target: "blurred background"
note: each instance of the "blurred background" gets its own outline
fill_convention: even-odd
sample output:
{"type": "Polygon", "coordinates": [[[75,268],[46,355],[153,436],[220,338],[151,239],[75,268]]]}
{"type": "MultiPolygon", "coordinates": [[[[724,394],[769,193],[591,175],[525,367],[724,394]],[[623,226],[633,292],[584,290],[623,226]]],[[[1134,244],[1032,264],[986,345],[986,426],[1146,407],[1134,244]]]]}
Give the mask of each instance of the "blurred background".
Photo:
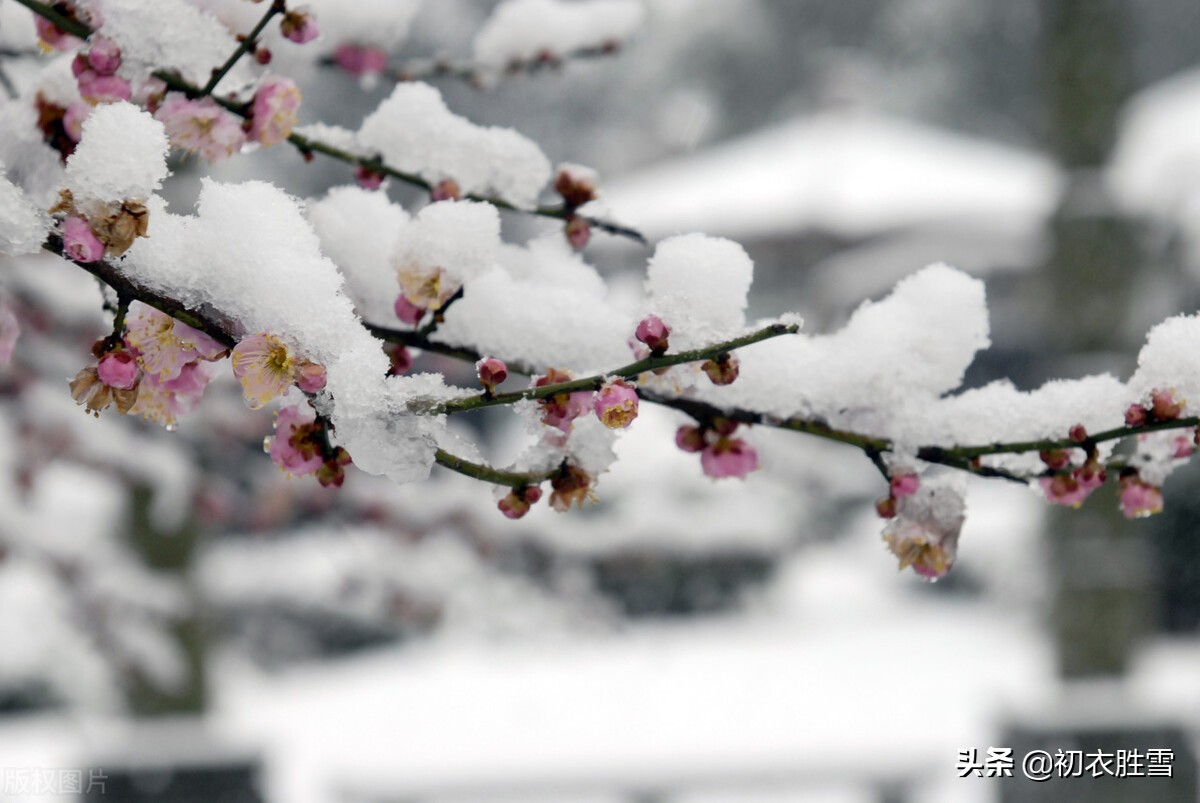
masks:
{"type": "MultiPolygon", "coordinates": [[[[60,799],[71,776],[91,799],[383,803],[877,803],[1197,800],[1195,739],[1200,729],[1200,475],[1182,470],[1168,482],[1164,515],[1127,523],[1100,492],[1080,511],[1052,511],[1028,488],[974,482],[957,566],[937,585],[898,573],[880,538],[872,500],[887,493],[861,453],[779,432],[756,433],[765,468],[744,481],[711,482],[673,443],[676,415],[645,407],[591,506],[562,516],[542,507],[518,523],[501,518],[486,487],[448,472],[406,488],[353,471],[339,492],[283,476],[261,452],[270,417],[246,410],[233,380],[215,382],[198,412],[173,432],[109,415],[93,421],[73,405],[65,386],[106,326],[93,281],[40,257],[0,265],[24,332],[0,387],[0,801],[60,799]],[[1172,749],[1173,778],[960,779],[960,753],[997,747],[1030,750],[1172,749]]],[[[970,370],[969,387],[1009,376],[1020,388],[1106,370],[1126,379],[1146,329],[1169,314],[1195,311],[1200,280],[1200,8],[1194,0],[646,0],[646,27],[622,52],[476,88],[451,78],[434,79],[453,110],[479,123],[511,126],[537,140],[550,158],[596,166],[608,212],[654,239],[697,230],[741,241],[757,264],[751,316],[801,310],[809,332],[834,331],[857,306],[928,263],[943,260],[987,281],[994,346],[970,370]]],[[[495,2],[430,0],[394,61],[465,54],[495,2]]],[[[346,166],[277,149],[236,158],[210,173],[223,180],[266,178],[305,198],[353,180],[346,166]]],[[[296,67],[305,95],[304,120],[355,126],[392,90],[333,70],[296,67]]],[[[648,249],[596,235],[588,254],[618,294],[642,281],[648,249]]],[[[513,453],[523,434],[502,411],[460,423],[495,456],[513,453]]],[[[194,201],[203,167],[181,160],[166,193],[177,212],[194,201]]],[[[0,46],[22,47],[26,11],[0,0],[0,46]]],[[[519,242],[555,227],[512,217],[505,235],[519,242]]],[[[425,354],[416,365],[469,383],[464,368],[425,354]]],[[[418,197],[393,186],[392,197],[415,209],[418,197]]]]}

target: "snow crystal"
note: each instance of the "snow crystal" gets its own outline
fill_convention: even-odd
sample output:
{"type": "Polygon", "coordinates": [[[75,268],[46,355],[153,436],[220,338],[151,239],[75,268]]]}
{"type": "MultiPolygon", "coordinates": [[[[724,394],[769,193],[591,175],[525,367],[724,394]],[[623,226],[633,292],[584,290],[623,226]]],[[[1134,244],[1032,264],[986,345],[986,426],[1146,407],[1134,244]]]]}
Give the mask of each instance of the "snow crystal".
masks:
{"type": "Polygon", "coordinates": [[[418,174],[433,185],[450,178],[467,194],[495,195],[519,206],[532,206],[550,176],[551,164],[535,143],[510,128],[480,127],[449,111],[437,89],[422,83],[404,83],[396,86],[393,92],[363,123],[358,135],[359,148],[380,154],[388,165],[401,171],[418,174]]]}
{"type": "Polygon", "coordinates": [[[393,322],[393,303],[398,292],[396,277],[390,257],[400,231],[408,225],[409,215],[398,205],[389,202],[385,193],[365,190],[355,185],[333,188],[324,198],[309,205],[308,216],[320,239],[322,251],[337,264],[346,280],[346,291],[360,314],[366,319],[379,324],[393,322]]]}
{"type": "MultiPolygon", "coordinates": [[[[239,45],[233,36],[215,17],[182,0],[92,0],[88,5],[100,8],[103,20],[100,31],[119,45],[122,52],[121,74],[132,77],[142,72],[159,69],[172,69],[192,83],[202,86],[210,79],[213,70],[225,62],[239,45]]],[[[247,60],[243,58],[222,80],[219,89],[225,92],[239,90],[249,84],[252,76],[247,60]]]]}
{"type": "Polygon", "coordinates": [[[421,5],[421,0],[356,0],[350,4],[343,0],[306,0],[307,9],[315,16],[322,33],[321,37],[308,45],[318,55],[329,55],[341,44],[351,43],[363,46],[380,48],[386,51],[393,50],[403,42],[411,24],[421,5]]]}
{"type": "Polygon", "coordinates": [[[403,228],[396,240],[391,262],[397,270],[425,270],[441,268],[451,277],[465,283],[483,274],[494,264],[500,241],[500,225],[499,214],[493,205],[480,202],[461,201],[433,203],[423,208],[408,227],[403,228]]]}
{"type": "Polygon", "coordinates": [[[37,252],[44,241],[48,227],[48,218],[25,194],[21,189],[8,180],[3,163],[0,161],[0,254],[11,256],[37,252]]]}
{"type": "Polygon", "coordinates": [[[1149,399],[1150,392],[1155,389],[1173,389],[1185,403],[1185,415],[1200,415],[1200,353],[1195,345],[1200,342],[1200,315],[1179,315],[1168,319],[1157,325],[1148,334],[1146,343],[1139,354],[1137,369],[1129,381],[1129,403],[1149,399]]]}
{"type": "Polygon", "coordinates": [[[671,349],[678,350],[708,345],[738,333],[744,328],[747,294],[752,280],[753,264],[743,248],[732,241],[695,234],[671,237],[660,243],[649,263],[646,289],[649,295],[650,311],[662,318],[671,328],[671,349]]]}
{"type": "Polygon", "coordinates": [[[127,102],[100,105],[84,120],[82,140],[68,161],[66,170],[67,186],[77,203],[103,203],[130,200],[146,201],[167,175],[166,156],[169,146],[163,126],[147,112],[127,102]]]}
{"type": "Polygon", "coordinates": [[[195,218],[167,214],[160,199],[152,199],[149,237],[138,240],[123,261],[128,274],[194,308],[211,307],[237,324],[240,336],[265,332],[281,337],[296,354],[324,365],[328,375],[326,395],[333,400],[332,417],[338,443],[346,447],[358,467],[370,473],[384,474],[400,482],[425,478],[433,461],[435,434],[444,423],[437,419],[408,414],[408,404],[419,396],[449,395],[438,377],[436,383],[414,377],[385,377],[389,364],[377,341],[365,331],[342,289],[342,278],[334,264],[320,253],[318,239],[297,202],[272,185],[259,182],[225,185],[207,180],[203,183],[195,218]]]}
{"type": "Polygon", "coordinates": [[[500,68],[513,61],[535,59],[543,53],[565,54],[575,50],[621,43],[641,25],[644,15],[642,4],[633,0],[588,0],[570,3],[559,0],[509,0],[497,7],[488,21],[475,37],[474,50],[476,60],[500,68]]]}

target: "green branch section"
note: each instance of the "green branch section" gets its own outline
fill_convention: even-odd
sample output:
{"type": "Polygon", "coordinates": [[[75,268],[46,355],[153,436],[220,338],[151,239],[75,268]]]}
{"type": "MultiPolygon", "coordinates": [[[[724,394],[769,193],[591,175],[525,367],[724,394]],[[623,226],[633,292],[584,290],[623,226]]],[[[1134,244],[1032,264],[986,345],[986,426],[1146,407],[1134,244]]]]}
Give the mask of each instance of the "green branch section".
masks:
{"type": "MultiPolygon", "coordinates": [[[[559,393],[596,390],[610,377],[634,378],[647,371],[708,359],[761,341],[796,332],[795,326],[772,325],[735,339],[704,348],[643,359],[613,371],[576,380],[492,396],[483,394],[434,405],[420,412],[436,414],[463,412],[530,399],[548,398],[559,393]]],[[[981,457],[1077,448],[1086,449],[1097,444],[1158,431],[1200,427],[1200,418],[1191,417],[1104,430],[1080,442],[1066,438],[956,446],[921,446],[915,454],[918,459],[980,476],[1026,483],[1037,477],[1019,475],[978,463],[981,457]]],[[[643,401],[676,409],[703,423],[722,418],[742,423],[798,432],[855,447],[863,452],[886,475],[880,456],[895,450],[889,439],[834,428],[820,418],[778,417],[751,410],[721,407],[696,399],[672,396],[641,387],[636,390],[643,401]]],[[[236,327],[212,309],[192,309],[125,276],[120,270],[104,261],[90,263],[72,262],[115,291],[119,299],[140,301],[204,333],[231,349],[237,343],[236,327]]],[[[472,478],[516,488],[545,481],[554,475],[508,472],[475,463],[439,450],[435,459],[441,465],[472,478]]],[[[483,356],[473,349],[433,341],[420,333],[364,324],[365,329],[382,341],[397,343],[468,362],[477,362],[483,356]]],[[[43,248],[64,258],[62,239],[52,234],[43,248]]],[[[1127,464],[1121,456],[1110,459],[1105,466],[1113,471],[1127,464]]],[[[535,369],[510,365],[510,369],[532,375],[535,369]]]]}
{"type": "MultiPolygon", "coordinates": [[[[735,339],[706,348],[645,358],[605,374],[503,394],[483,394],[434,405],[422,413],[451,414],[571,392],[597,390],[611,377],[634,379],[642,373],[681,364],[710,359],[763,340],[796,332],[795,326],[774,325],[735,339]]],[[[1150,432],[1199,427],[1200,418],[1192,417],[1110,429],[1090,436],[1081,443],[1067,438],[957,446],[927,446],[917,449],[917,459],[987,477],[996,477],[1024,483],[1034,479],[980,464],[982,456],[1089,447],[1150,432]]],[[[670,396],[638,387],[639,396],[645,401],[677,409],[704,423],[719,418],[799,432],[860,448],[885,475],[881,455],[895,450],[890,440],[833,428],[822,420],[797,417],[779,419],[756,411],[721,408],[699,400],[670,396]]],[[[107,262],[74,263],[114,290],[122,303],[134,298],[204,333],[230,348],[236,344],[235,327],[212,310],[194,310],[129,278],[107,262]]],[[[303,154],[320,153],[356,166],[361,166],[424,189],[433,189],[424,179],[389,167],[377,158],[362,157],[293,132],[288,141],[303,154]]],[[[203,89],[195,86],[171,72],[159,71],[153,73],[171,88],[194,98],[208,95],[237,61],[249,51],[258,35],[281,8],[275,2],[203,89]]],[[[463,475],[512,488],[536,484],[554,475],[502,471],[468,461],[439,449],[435,458],[438,463],[463,475]]],[[[429,332],[405,331],[363,324],[376,338],[471,362],[483,356],[472,349],[432,341],[429,332]]],[[[85,24],[65,16],[40,0],[15,0],[67,33],[86,39],[92,32],[85,24]]],[[[467,196],[502,209],[561,219],[567,219],[573,211],[558,205],[523,210],[499,198],[467,196]]],[[[639,232],[604,221],[588,217],[588,223],[607,232],[645,242],[639,232]]],[[[214,96],[219,105],[244,118],[250,114],[246,105],[214,96]]],[[[62,238],[51,234],[43,248],[63,257],[62,238]]],[[[1118,468],[1127,462],[1119,456],[1109,461],[1108,468],[1118,468]]],[[[535,370],[511,363],[510,369],[531,375],[535,370]]]]}
{"type": "Polygon", "coordinates": [[[746,335],[705,348],[658,356],[651,356],[606,373],[554,384],[535,387],[520,391],[497,394],[483,394],[447,402],[422,411],[431,414],[453,414],[499,405],[510,405],[526,399],[546,399],[562,393],[599,390],[611,378],[633,379],[646,372],[699,361],[714,359],[733,350],[772,338],[798,332],[798,326],[775,324],[746,335]]]}
{"type": "MultiPolygon", "coordinates": [[[[376,157],[364,157],[335,147],[324,142],[293,133],[287,139],[305,157],[315,153],[320,153],[348,164],[365,168],[427,191],[432,191],[432,185],[421,177],[392,168],[376,157]]],[[[502,210],[562,220],[577,216],[587,221],[591,227],[647,245],[647,239],[637,230],[604,219],[576,214],[574,210],[563,205],[545,205],[529,209],[516,206],[500,198],[490,196],[466,195],[466,199],[490,204],[502,210]]],[[[173,72],[162,70],[155,71],[153,75],[164,82],[169,89],[181,92],[190,98],[207,97],[228,71],[250,48],[254,39],[276,12],[273,6],[222,67],[216,69],[212,78],[204,88],[197,87],[173,72]]],[[[81,22],[66,17],[39,0],[16,0],[17,2],[56,25],[62,30],[85,40],[93,31],[81,22]]],[[[217,103],[227,110],[246,119],[250,112],[247,104],[212,96],[217,103]]]]}
{"type": "Polygon", "coordinates": [[[200,95],[205,96],[210,95],[219,83],[238,61],[256,45],[257,39],[271,19],[285,10],[283,4],[273,0],[263,16],[247,36],[243,38],[239,46],[220,68],[214,69],[212,76],[208,82],[201,91],[200,95]]]}

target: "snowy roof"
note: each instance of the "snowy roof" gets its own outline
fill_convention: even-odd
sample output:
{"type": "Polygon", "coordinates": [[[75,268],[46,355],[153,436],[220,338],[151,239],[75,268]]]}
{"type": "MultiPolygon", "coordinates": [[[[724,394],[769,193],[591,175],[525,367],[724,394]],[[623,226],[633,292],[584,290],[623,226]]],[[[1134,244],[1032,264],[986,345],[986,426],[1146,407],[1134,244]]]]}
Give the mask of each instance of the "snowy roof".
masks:
{"type": "Polygon", "coordinates": [[[1200,70],[1190,70],[1153,85],[1134,96],[1123,112],[1118,143],[1114,151],[1110,173],[1113,188],[1121,199],[1134,210],[1171,215],[1200,194],[1200,100],[1200,70]]]}
{"type": "Polygon", "coordinates": [[[1040,154],[931,127],[868,110],[844,108],[796,118],[759,132],[610,183],[602,199],[618,218],[656,237],[680,231],[699,231],[737,238],[775,236],[815,228],[854,238],[892,229],[942,222],[986,220],[997,217],[1041,220],[1055,208],[1063,178],[1051,160],[1040,154]]]}

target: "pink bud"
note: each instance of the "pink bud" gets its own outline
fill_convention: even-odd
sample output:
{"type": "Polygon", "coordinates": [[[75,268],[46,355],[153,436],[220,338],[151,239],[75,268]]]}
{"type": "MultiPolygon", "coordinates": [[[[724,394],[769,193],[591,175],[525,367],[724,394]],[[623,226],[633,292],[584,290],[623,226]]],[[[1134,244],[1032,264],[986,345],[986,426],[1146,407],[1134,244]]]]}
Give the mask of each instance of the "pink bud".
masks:
{"type": "Polygon", "coordinates": [[[913,473],[903,473],[892,476],[890,484],[891,495],[897,499],[913,495],[918,489],[920,485],[920,479],[918,475],[913,473]]]}
{"type": "Polygon", "coordinates": [[[481,360],[476,363],[477,372],[480,383],[490,394],[496,387],[507,379],[507,368],[504,362],[496,358],[489,357],[481,360]]]}
{"type": "Polygon", "coordinates": [[[132,88],[130,82],[116,75],[100,75],[91,70],[86,70],[79,76],[77,81],[80,94],[84,99],[92,103],[127,101],[132,98],[132,88]]]}
{"type": "Polygon", "coordinates": [[[1147,420],[1147,411],[1141,404],[1132,404],[1127,409],[1125,413],[1125,422],[1127,426],[1134,427],[1139,427],[1144,425],[1147,420]]]}
{"type": "Polygon", "coordinates": [[[85,102],[73,102],[67,108],[63,120],[63,127],[67,134],[73,141],[78,142],[82,139],[82,124],[93,108],[85,102]]]}
{"type": "Polygon", "coordinates": [[[875,504],[875,508],[878,515],[882,518],[887,519],[894,518],[897,514],[897,509],[896,500],[892,495],[884,498],[877,500],[875,504]]]}
{"type": "Polygon", "coordinates": [[[298,370],[296,384],[302,392],[311,394],[320,391],[326,386],[327,376],[325,368],[318,364],[309,362],[305,364],[298,370]]]}
{"type": "Polygon", "coordinates": [[[73,216],[65,219],[61,225],[64,248],[64,254],[71,260],[82,263],[96,262],[102,258],[104,253],[104,246],[91,230],[86,221],[79,217],[73,216]]]}
{"type": "Polygon", "coordinates": [[[356,76],[368,76],[382,74],[387,68],[387,54],[377,48],[361,47],[351,43],[344,43],[336,48],[333,58],[338,66],[356,76]]]}
{"type": "Polygon", "coordinates": [[[1076,443],[1084,443],[1088,438],[1088,434],[1086,428],[1081,424],[1076,424],[1069,429],[1069,439],[1076,443]]]}
{"type": "Polygon", "coordinates": [[[597,416],[606,427],[614,429],[628,427],[637,416],[639,399],[635,389],[622,380],[615,380],[602,388],[596,395],[594,401],[594,410],[597,416]]]}
{"type": "Polygon", "coordinates": [[[668,337],[671,331],[670,327],[656,315],[649,315],[638,324],[635,333],[637,340],[647,345],[655,356],[665,353],[669,347],[668,337]]]}
{"type": "Polygon", "coordinates": [[[384,346],[385,353],[389,356],[391,363],[389,371],[389,375],[402,375],[412,368],[414,361],[411,353],[403,344],[393,344],[389,343],[384,346]]]}
{"type": "Polygon", "coordinates": [[[1050,469],[1059,470],[1067,467],[1071,463],[1070,454],[1065,450],[1057,449],[1051,450],[1042,450],[1039,454],[1040,458],[1050,469]]]}
{"type": "Polygon", "coordinates": [[[691,425],[683,425],[677,431],[675,439],[677,447],[686,452],[698,452],[705,448],[705,441],[702,433],[699,427],[691,425]]]}
{"type": "Polygon", "coordinates": [[[1156,389],[1151,392],[1152,411],[1154,419],[1162,421],[1173,420],[1181,415],[1183,408],[1183,402],[1177,399],[1173,390],[1169,389],[1156,389]]]}
{"type": "Polygon", "coordinates": [[[723,386],[733,383],[739,375],[739,364],[736,358],[728,354],[720,356],[717,360],[706,360],[701,367],[704,372],[715,385],[723,386]]]}
{"type": "Polygon", "coordinates": [[[394,311],[398,318],[405,323],[415,327],[421,321],[425,314],[426,310],[411,303],[404,294],[399,294],[394,304],[394,311]]]}
{"type": "Polygon", "coordinates": [[[113,75],[120,66],[122,61],[120,47],[113,41],[105,37],[93,37],[86,58],[90,68],[100,75],[113,75]]]}
{"type": "Polygon", "coordinates": [[[297,44],[305,44],[315,39],[319,35],[320,31],[315,18],[304,10],[287,11],[281,23],[281,30],[285,38],[297,44]]]}
{"type": "Polygon", "coordinates": [[[110,387],[122,390],[129,390],[137,383],[138,367],[135,357],[126,350],[107,352],[99,361],[97,368],[98,375],[101,382],[110,387]]]}
{"type": "Polygon", "coordinates": [[[581,250],[585,248],[590,240],[591,230],[591,226],[587,219],[577,216],[572,216],[568,221],[565,230],[565,234],[569,244],[576,250],[581,250]]]}
{"type": "Polygon", "coordinates": [[[1186,435],[1175,436],[1174,443],[1175,448],[1172,456],[1176,459],[1182,459],[1190,457],[1195,452],[1195,446],[1193,438],[1186,435]]]}
{"type": "Polygon", "coordinates": [[[524,516],[530,509],[531,505],[535,504],[541,498],[542,492],[539,486],[526,486],[528,487],[513,490],[498,502],[498,508],[509,519],[518,519],[524,516]]]}
{"type": "Polygon", "coordinates": [[[384,180],[383,174],[370,168],[359,166],[355,170],[355,181],[361,187],[368,190],[378,190],[381,186],[384,180]]]}
{"type": "Polygon", "coordinates": [[[559,169],[555,182],[555,189],[563,198],[565,206],[573,208],[584,205],[595,198],[595,177],[591,171],[575,166],[564,166],[559,169]]]}
{"type": "Polygon", "coordinates": [[[461,190],[458,184],[452,179],[445,179],[434,186],[431,191],[431,201],[434,202],[458,200],[461,196],[461,190]]]}

